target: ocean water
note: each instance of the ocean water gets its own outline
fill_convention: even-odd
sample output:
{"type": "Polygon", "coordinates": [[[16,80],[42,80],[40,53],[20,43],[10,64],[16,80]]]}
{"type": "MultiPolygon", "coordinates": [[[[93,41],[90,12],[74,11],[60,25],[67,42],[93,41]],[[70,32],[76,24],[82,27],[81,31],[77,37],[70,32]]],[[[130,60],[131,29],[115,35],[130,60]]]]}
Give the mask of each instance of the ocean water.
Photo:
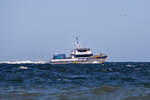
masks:
{"type": "Polygon", "coordinates": [[[57,65],[43,64],[5,64],[0,63],[0,100],[150,100],[150,63],[134,63],[128,62],[124,63],[118,62],[110,62],[112,63],[98,64],[90,64],[86,65],[82,64],[57,65]]]}

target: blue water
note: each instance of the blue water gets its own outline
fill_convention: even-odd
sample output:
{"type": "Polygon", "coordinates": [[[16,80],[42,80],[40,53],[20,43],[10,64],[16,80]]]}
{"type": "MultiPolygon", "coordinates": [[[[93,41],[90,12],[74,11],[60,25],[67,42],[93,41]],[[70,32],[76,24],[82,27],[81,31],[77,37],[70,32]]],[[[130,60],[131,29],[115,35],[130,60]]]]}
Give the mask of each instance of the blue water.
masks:
{"type": "Polygon", "coordinates": [[[150,100],[150,63],[125,63],[114,62],[110,63],[100,64],[91,64],[87,65],[81,64],[60,65],[40,64],[0,64],[0,100],[150,100]]]}

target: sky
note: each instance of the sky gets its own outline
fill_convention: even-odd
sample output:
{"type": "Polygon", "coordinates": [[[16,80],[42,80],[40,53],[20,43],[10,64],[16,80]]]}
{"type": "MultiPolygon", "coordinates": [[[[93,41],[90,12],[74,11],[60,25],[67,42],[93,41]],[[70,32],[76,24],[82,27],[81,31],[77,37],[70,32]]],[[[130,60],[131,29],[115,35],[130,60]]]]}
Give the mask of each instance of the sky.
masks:
{"type": "Polygon", "coordinates": [[[108,55],[107,61],[118,62],[150,62],[150,5],[150,0],[0,0],[0,61],[8,61],[31,60],[44,60],[49,61],[52,55],[60,53],[65,53],[69,55],[71,50],[74,48],[74,41],[76,36],[78,36],[79,40],[82,47],[90,47],[94,54],[100,53],[104,53],[108,55]]]}

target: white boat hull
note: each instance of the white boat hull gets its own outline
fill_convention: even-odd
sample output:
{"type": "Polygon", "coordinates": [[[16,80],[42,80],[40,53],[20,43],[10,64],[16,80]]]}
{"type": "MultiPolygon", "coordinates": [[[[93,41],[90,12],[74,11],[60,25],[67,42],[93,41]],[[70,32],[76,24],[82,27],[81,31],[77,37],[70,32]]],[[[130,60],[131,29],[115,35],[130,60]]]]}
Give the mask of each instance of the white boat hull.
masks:
{"type": "Polygon", "coordinates": [[[100,64],[105,62],[106,58],[94,59],[89,59],[79,58],[76,58],[72,59],[53,59],[49,62],[52,64],[100,64]]]}

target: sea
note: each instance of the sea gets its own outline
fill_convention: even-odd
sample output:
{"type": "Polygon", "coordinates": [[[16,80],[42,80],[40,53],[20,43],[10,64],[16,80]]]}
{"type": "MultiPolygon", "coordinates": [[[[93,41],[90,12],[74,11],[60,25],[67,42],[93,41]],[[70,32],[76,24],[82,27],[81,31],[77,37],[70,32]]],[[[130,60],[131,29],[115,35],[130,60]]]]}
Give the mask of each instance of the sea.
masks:
{"type": "Polygon", "coordinates": [[[0,100],[150,100],[150,62],[107,62],[103,64],[75,64],[53,65],[46,63],[0,63],[0,100]]]}

